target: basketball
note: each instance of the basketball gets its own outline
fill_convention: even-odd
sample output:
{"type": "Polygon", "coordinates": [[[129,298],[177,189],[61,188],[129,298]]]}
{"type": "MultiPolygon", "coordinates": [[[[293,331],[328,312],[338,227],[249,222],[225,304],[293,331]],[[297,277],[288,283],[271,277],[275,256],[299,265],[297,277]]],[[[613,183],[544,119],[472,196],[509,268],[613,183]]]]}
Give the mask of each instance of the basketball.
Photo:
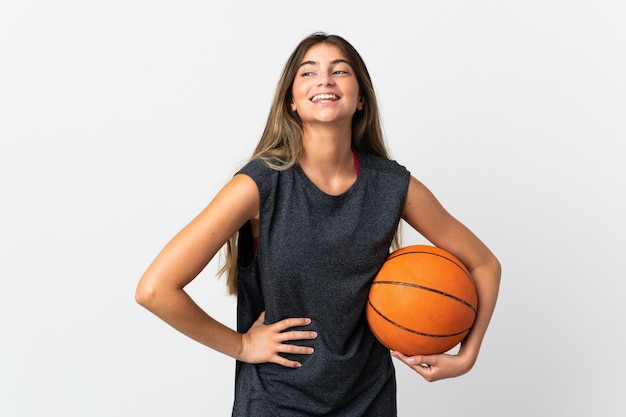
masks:
{"type": "Polygon", "coordinates": [[[471,330],[477,311],[477,295],[474,283],[466,267],[455,257],[446,251],[435,247],[423,245],[415,245],[398,249],[390,254],[377,274],[370,288],[366,310],[366,317],[370,328],[377,339],[389,349],[398,351],[408,356],[422,354],[427,355],[447,352],[461,342],[471,330]]]}

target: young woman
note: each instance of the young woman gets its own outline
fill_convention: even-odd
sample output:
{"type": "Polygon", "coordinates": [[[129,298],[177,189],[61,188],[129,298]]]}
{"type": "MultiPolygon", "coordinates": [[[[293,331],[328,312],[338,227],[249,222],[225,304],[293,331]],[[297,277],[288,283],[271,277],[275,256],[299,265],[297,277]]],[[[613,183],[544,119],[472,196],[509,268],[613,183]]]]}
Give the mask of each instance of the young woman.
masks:
{"type": "Polygon", "coordinates": [[[285,65],[262,137],[250,161],[229,181],[201,213],[179,232],[153,261],[138,284],[136,298],[139,303],[184,334],[237,360],[233,416],[396,416],[396,384],[391,355],[408,365],[428,381],[462,375],[473,367],[497,299],[500,275],[500,264],[484,244],[441,206],[432,193],[402,166],[389,159],[381,131],[375,94],[366,66],[352,45],[339,36],[316,33],[302,40],[285,65]],[[401,218],[435,245],[453,253],[468,267],[478,289],[479,309],[475,325],[456,355],[406,356],[399,352],[390,352],[374,338],[363,315],[370,283],[390,252],[401,218]],[[236,332],[213,319],[183,291],[226,243],[229,290],[238,296],[236,332]]]}

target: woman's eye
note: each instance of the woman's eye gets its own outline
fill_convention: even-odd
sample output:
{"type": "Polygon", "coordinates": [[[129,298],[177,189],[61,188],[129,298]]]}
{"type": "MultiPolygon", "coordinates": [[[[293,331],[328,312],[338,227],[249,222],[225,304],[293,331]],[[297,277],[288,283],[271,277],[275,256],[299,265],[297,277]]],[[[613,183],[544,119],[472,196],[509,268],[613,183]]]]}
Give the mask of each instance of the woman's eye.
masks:
{"type": "Polygon", "coordinates": [[[305,72],[304,72],[300,75],[304,77],[309,77],[313,75],[314,75],[314,73],[309,71],[305,72]]]}

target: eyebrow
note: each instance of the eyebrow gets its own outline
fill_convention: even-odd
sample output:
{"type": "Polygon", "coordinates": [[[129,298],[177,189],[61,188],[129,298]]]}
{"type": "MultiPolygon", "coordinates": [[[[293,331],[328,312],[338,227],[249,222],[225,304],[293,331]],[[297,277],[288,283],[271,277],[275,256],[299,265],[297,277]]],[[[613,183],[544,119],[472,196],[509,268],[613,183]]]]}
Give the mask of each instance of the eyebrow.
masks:
{"type": "MultiPolygon", "coordinates": [[[[344,63],[348,65],[350,65],[350,64],[347,60],[343,59],[335,59],[330,62],[332,66],[333,65],[340,64],[340,63],[344,63]]],[[[305,61],[300,64],[298,68],[302,67],[306,65],[319,65],[319,62],[315,61],[305,61]]]]}

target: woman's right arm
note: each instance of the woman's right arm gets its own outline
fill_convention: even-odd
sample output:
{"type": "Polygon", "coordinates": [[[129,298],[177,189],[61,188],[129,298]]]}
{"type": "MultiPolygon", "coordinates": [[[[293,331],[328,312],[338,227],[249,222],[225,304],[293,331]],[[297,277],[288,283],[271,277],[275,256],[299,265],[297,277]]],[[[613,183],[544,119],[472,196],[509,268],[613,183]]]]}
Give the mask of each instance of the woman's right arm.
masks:
{"type": "Polygon", "coordinates": [[[273,362],[290,367],[300,366],[298,362],[288,360],[277,353],[311,354],[309,348],[282,343],[289,340],[310,339],[316,336],[313,332],[299,331],[285,331],[291,327],[307,325],[310,321],[306,318],[290,318],[267,326],[262,323],[263,314],[246,334],[238,333],[212,318],[197,305],[184,289],[206,266],[228,239],[248,220],[259,217],[259,198],[258,189],[254,181],[246,175],[237,174],[221,190],[203,211],[175,236],[160,252],[142,276],[137,287],[135,297],[137,302],[183,334],[207,346],[241,361],[254,363],[273,362]]]}

